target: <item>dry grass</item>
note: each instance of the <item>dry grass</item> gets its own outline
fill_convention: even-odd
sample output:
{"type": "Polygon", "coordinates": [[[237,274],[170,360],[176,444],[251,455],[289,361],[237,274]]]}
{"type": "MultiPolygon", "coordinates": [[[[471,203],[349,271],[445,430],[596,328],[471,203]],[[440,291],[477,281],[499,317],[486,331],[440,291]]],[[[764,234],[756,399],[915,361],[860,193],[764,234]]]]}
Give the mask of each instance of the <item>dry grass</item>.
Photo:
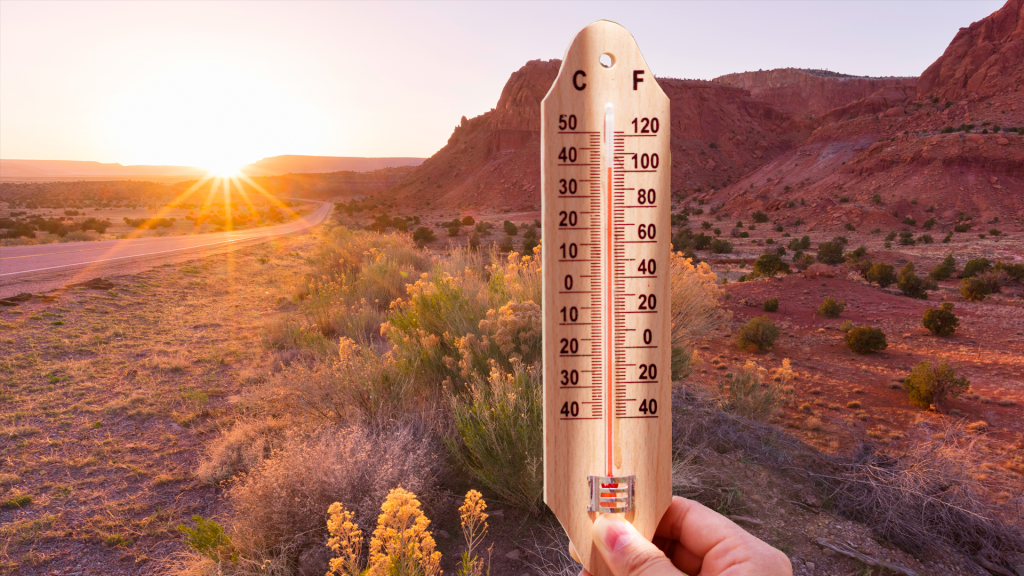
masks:
{"type": "Polygon", "coordinates": [[[354,513],[359,525],[374,526],[381,503],[392,488],[402,486],[428,498],[433,494],[439,463],[435,455],[436,445],[429,434],[406,427],[374,432],[364,428],[352,427],[339,430],[325,429],[306,437],[289,439],[280,452],[273,455],[228,491],[227,497],[233,511],[230,524],[234,544],[247,558],[284,555],[296,559],[301,552],[311,546],[322,546],[326,538],[327,509],[333,502],[340,502],[354,513]]]}

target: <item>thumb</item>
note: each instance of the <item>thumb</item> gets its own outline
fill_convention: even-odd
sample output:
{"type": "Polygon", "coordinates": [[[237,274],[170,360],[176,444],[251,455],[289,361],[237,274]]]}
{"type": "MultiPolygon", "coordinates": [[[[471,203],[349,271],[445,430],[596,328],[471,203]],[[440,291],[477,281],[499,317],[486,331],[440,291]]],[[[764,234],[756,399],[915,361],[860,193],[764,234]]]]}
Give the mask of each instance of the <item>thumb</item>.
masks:
{"type": "Polygon", "coordinates": [[[677,570],[663,552],[639,533],[633,525],[618,516],[610,514],[600,514],[593,526],[593,538],[601,555],[615,576],[682,576],[681,572],[677,570]]]}

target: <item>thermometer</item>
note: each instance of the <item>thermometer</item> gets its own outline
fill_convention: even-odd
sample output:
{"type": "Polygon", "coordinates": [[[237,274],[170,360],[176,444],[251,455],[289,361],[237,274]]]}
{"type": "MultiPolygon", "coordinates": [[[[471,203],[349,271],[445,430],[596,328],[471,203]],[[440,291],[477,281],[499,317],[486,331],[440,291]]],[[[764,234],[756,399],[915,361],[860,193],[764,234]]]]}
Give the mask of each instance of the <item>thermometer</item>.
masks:
{"type": "Polygon", "coordinates": [[[555,81],[542,103],[541,164],[542,168],[544,348],[544,499],[567,533],[585,568],[595,576],[612,576],[591,540],[591,526],[600,514],[619,514],[650,540],[671,499],[671,377],[669,263],[670,239],[670,106],[628,30],[614,22],[598,21],[579,31],[568,48],[555,81]]]}

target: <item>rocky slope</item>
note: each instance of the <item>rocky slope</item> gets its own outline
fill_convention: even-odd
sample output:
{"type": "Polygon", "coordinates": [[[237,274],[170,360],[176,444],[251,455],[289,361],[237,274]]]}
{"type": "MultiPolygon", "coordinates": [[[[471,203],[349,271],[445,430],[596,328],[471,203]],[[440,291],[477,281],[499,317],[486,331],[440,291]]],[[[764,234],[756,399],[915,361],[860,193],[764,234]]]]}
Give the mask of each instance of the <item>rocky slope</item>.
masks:
{"type": "Polygon", "coordinates": [[[801,116],[818,116],[836,108],[841,107],[870,95],[884,88],[915,88],[918,78],[889,77],[885,78],[859,77],[825,71],[785,68],[764,71],[736,73],[717,77],[713,81],[742,88],[750,92],[751,96],[768,102],[782,109],[801,116]]]}

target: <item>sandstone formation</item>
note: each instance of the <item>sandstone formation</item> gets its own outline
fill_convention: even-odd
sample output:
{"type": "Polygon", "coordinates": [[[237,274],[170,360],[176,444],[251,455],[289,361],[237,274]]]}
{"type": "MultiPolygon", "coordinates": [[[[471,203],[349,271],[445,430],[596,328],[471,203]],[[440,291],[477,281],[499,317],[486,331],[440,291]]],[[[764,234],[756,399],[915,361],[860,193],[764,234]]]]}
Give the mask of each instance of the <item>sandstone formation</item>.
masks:
{"type": "Polygon", "coordinates": [[[922,73],[918,86],[918,97],[925,98],[936,96],[943,100],[957,101],[972,95],[981,96],[1024,89],[1024,9],[1024,0],[1009,0],[1001,9],[991,15],[960,30],[941,57],[922,73]]]}
{"type": "Polygon", "coordinates": [[[714,81],[739,87],[749,91],[752,96],[798,115],[817,116],[864,98],[884,88],[915,89],[917,78],[890,77],[884,78],[860,77],[819,70],[785,68],[763,71],[737,73],[716,77],[714,81]]]}

